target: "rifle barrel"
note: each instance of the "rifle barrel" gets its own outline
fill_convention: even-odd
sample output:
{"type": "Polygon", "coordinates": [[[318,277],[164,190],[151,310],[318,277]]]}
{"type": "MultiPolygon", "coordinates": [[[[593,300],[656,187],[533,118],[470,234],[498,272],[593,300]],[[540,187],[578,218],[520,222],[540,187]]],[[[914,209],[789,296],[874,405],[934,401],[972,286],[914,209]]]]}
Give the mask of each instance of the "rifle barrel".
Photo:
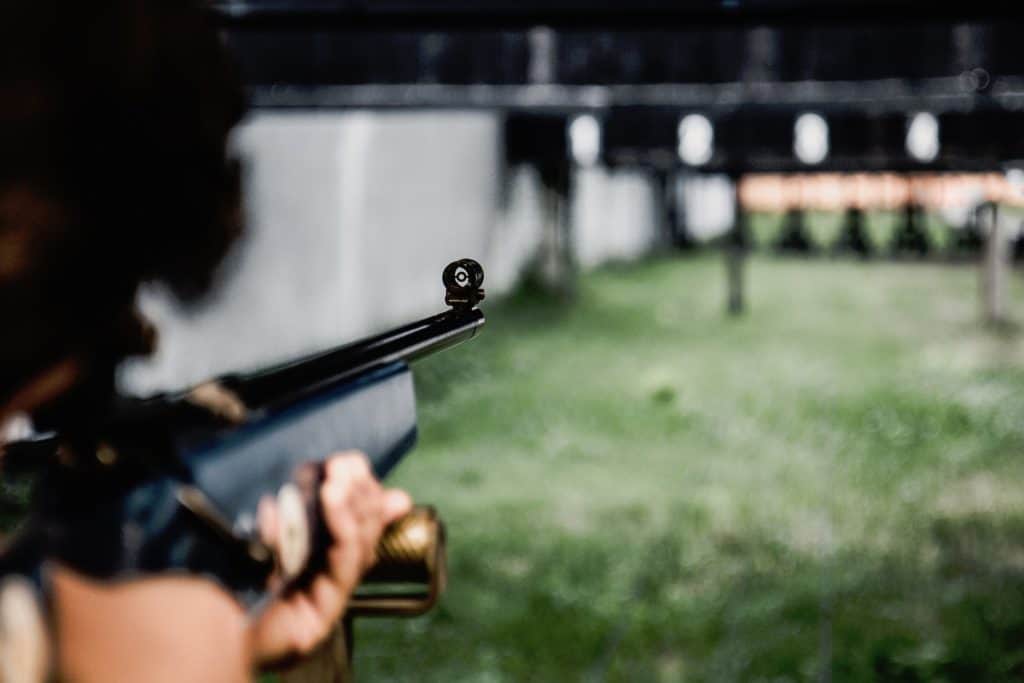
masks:
{"type": "Polygon", "coordinates": [[[230,375],[221,379],[222,384],[236,393],[251,408],[271,407],[292,401],[309,393],[352,378],[368,371],[396,361],[410,362],[470,339],[485,322],[483,312],[476,308],[465,310],[451,310],[407,324],[367,338],[254,372],[230,375]]]}

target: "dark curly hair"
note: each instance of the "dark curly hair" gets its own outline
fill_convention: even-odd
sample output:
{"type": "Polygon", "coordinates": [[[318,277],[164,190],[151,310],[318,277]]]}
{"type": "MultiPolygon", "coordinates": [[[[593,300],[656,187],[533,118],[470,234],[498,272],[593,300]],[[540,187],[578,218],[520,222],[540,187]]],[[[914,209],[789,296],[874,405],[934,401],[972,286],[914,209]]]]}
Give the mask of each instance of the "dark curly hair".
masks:
{"type": "Polygon", "coordinates": [[[162,280],[183,299],[192,300],[206,290],[221,259],[240,229],[239,173],[228,157],[228,135],[245,111],[239,78],[202,6],[187,0],[5,0],[0,8],[0,394],[0,404],[17,385],[62,354],[107,343],[122,326],[141,281],[162,280]]]}

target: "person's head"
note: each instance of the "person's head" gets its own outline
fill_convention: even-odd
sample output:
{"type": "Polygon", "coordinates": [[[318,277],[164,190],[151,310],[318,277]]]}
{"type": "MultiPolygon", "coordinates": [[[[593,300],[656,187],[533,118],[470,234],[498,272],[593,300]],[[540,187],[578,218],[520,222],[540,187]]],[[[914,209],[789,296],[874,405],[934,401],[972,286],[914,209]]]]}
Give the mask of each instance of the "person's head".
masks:
{"type": "Polygon", "coordinates": [[[6,408],[28,408],[94,364],[103,365],[144,345],[141,326],[135,323],[132,308],[137,286],[147,280],[162,280],[182,298],[193,298],[204,291],[240,224],[237,169],[228,161],[227,136],[243,113],[243,100],[237,76],[202,8],[190,0],[94,0],[78,3],[55,0],[5,0],[0,7],[0,420],[6,408]]]}

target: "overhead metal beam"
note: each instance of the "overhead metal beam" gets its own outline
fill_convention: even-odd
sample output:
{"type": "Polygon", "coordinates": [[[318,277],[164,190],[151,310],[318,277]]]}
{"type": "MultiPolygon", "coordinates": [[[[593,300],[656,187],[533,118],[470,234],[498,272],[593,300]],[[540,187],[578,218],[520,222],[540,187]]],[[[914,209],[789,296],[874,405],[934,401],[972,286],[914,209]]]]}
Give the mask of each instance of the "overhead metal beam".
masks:
{"type": "Polygon", "coordinates": [[[980,99],[998,106],[1015,107],[1024,88],[1024,51],[1017,49],[1024,27],[1023,17],[1015,22],[926,26],[742,28],[583,31],[534,27],[524,30],[401,31],[367,32],[349,28],[237,27],[224,31],[259,107],[457,107],[583,109],[617,105],[720,107],[742,103],[787,106],[876,106],[882,108],[974,108],[980,99]]]}
{"type": "Polygon", "coordinates": [[[759,24],[781,26],[805,24],[809,22],[839,23],[860,22],[896,24],[957,21],[1014,17],[1020,12],[1013,3],[994,0],[975,0],[971,2],[939,3],[928,0],[634,0],[627,2],[620,0],[216,0],[211,7],[216,17],[224,26],[340,25],[367,30],[383,28],[520,28],[537,25],[557,27],[649,27],[664,28],[698,24],[723,25],[759,24]]]}
{"type": "Polygon", "coordinates": [[[929,79],[921,81],[900,80],[782,83],[778,82],[703,84],[589,85],[536,84],[532,85],[451,84],[400,83],[396,84],[318,85],[258,85],[249,87],[254,106],[269,108],[295,108],[390,109],[395,108],[541,110],[557,112],[597,112],[615,106],[673,108],[701,112],[727,111],[742,106],[822,111],[845,110],[855,106],[872,112],[951,111],[971,111],[995,108],[1017,111],[1024,110],[1024,76],[1003,79],[998,87],[981,97],[958,78],[929,79]]]}
{"type": "Polygon", "coordinates": [[[1024,153],[1017,145],[1024,108],[1024,51],[1019,49],[1024,19],[1010,3],[981,0],[951,4],[919,0],[460,0],[220,0],[212,10],[238,60],[254,106],[268,108],[329,109],[485,109],[565,119],[579,113],[591,113],[626,130],[604,150],[611,163],[677,164],[675,129],[682,114],[698,112],[715,121],[716,153],[706,167],[731,172],[801,169],[792,149],[795,116],[810,111],[829,119],[835,144],[823,166],[834,170],[888,168],[988,168],[1024,153]],[[907,116],[923,110],[943,120],[943,153],[925,164],[912,160],[905,149],[907,116]],[[629,139],[629,127],[642,128],[647,115],[662,118],[655,141],[629,139]]]}

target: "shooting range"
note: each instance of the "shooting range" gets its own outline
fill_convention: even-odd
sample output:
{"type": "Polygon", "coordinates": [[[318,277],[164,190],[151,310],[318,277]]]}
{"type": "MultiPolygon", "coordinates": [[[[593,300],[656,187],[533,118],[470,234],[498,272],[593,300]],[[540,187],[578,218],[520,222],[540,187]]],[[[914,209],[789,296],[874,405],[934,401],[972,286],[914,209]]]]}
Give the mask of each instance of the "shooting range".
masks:
{"type": "Polygon", "coordinates": [[[388,481],[436,508],[448,527],[448,588],[432,610],[416,618],[356,620],[353,667],[360,681],[1009,681],[1024,678],[1024,83],[1024,16],[1003,2],[640,0],[213,0],[209,14],[238,63],[251,108],[230,142],[242,164],[247,232],[227,258],[218,287],[200,307],[185,306],[158,285],[143,289],[138,304],[161,332],[156,354],[121,367],[119,384],[136,395],[181,389],[211,376],[250,370],[380,332],[442,309],[444,264],[467,257],[484,265],[487,325],[472,343],[415,364],[419,445],[388,481]]]}

